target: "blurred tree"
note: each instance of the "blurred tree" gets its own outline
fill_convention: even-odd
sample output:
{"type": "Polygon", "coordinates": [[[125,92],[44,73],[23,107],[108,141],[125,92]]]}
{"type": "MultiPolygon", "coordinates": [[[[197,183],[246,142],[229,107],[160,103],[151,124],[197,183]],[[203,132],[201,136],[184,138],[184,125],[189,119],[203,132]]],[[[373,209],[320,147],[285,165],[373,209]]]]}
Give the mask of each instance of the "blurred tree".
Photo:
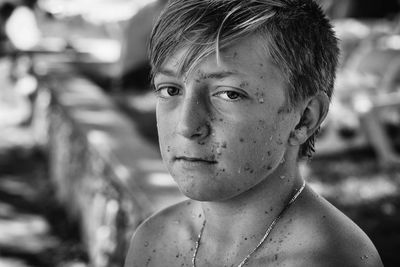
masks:
{"type": "Polygon", "coordinates": [[[6,32],[6,26],[7,22],[14,11],[16,7],[16,5],[10,2],[4,2],[0,7],[0,57],[2,57],[9,54],[13,50],[13,46],[6,32]]]}
{"type": "Polygon", "coordinates": [[[347,18],[349,17],[354,18],[378,18],[391,17],[395,15],[400,12],[400,0],[386,0],[382,1],[372,0],[318,0],[318,1],[329,16],[334,19],[347,18]]]}
{"type": "Polygon", "coordinates": [[[146,6],[133,16],[126,27],[122,47],[121,61],[122,61],[121,87],[125,90],[145,90],[149,89],[150,83],[150,67],[147,50],[148,43],[153,25],[167,2],[167,0],[159,0],[146,6]]]}

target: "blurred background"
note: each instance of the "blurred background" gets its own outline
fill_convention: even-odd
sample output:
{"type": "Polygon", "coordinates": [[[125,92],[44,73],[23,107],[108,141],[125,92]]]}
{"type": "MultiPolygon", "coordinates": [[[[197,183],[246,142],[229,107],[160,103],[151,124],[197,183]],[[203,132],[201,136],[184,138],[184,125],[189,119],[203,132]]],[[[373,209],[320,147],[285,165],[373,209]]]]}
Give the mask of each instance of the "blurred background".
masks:
{"type": "MultiPolygon", "coordinates": [[[[155,101],[150,88],[146,45],[154,21],[167,1],[147,0],[0,0],[0,267],[83,267],[122,266],[129,239],[136,226],[157,210],[184,199],[162,165],[158,150],[155,117],[155,101]]],[[[400,266],[400,260],[396,254],[400,247],[400,1],[356,0],[318,0],[332,19],[340,41],[341,55],[335,92],[329,116],[322,126],[313,160],[301,163],[301,170],[311,186],[355,221],[371,238],[378,249],[386,266],[400,266]]]]}

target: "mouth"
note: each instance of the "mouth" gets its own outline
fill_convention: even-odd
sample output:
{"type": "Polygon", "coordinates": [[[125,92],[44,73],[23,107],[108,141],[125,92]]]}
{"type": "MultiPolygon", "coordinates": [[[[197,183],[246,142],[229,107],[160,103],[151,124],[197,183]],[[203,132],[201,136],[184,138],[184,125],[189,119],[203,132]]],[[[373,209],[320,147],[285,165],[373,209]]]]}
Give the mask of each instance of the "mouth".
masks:
{"type": "Polygon", "coordinates": [[[217,161],[213,160],[215,159],[207,158],[203,158],[191,157],[181,156],[179,157],[175,157],[175,161],[179,161],[191,163],[215,164],[217,164],[217,161]]]}

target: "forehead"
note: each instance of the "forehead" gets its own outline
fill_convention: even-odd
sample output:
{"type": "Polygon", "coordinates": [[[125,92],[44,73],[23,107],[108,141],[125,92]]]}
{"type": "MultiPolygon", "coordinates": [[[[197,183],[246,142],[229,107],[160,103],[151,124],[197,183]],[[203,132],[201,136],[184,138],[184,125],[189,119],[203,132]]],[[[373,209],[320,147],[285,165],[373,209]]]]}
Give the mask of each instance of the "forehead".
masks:
{"type": "Polygon", "coordinates": [[[270,79],[283,80],[283,76],[281,71],[273,61],[270,55],[265,41],[261,40],[258,36],[249,36],[251,37],[241,39],[233,44],[221,49],[217,53],[215,48],[210,54],[192,62],[185,69],[183,66],[190,55],[190,47],[188,46],[181,48],[166,59],[159,70],[155,72],[155,77],[159,73],[166,73],[179,77],[187,77],[195,73],[219,71],[238,75],[263,77],[270,79]]]}

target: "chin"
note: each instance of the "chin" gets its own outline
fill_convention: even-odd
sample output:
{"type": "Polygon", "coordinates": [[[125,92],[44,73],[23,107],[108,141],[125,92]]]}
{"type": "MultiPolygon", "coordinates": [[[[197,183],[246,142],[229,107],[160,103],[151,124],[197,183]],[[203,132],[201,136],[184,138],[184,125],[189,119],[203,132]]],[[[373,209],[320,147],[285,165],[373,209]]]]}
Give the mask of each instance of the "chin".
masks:
{"type": "Polygon", "coordinates": [[[220,177],[217,179],[214,174],[204,173],[197,174],[193,173],[191,174],[176,172],[170,172],[173,178],[177,184],[180,191],[187,197],[194,200],[207,202],[214,201],[223,201],[234,197],[243,192],[243,190],[239,190],[240,186],[236,185],[233,181],[229,181],[226,177],[220,177]]]}
{"type": "Polygon", "coordinates": [[[183,187],[179,187],[180,191],[187,197],[194,200],[202,202],[224,201],[225,200],[235,196],[236,195],[231,192],[223,192],[219,191],[214,188],[204,187],[206,188],[200,187],[187,187],[189,188],[183,187]]]}

